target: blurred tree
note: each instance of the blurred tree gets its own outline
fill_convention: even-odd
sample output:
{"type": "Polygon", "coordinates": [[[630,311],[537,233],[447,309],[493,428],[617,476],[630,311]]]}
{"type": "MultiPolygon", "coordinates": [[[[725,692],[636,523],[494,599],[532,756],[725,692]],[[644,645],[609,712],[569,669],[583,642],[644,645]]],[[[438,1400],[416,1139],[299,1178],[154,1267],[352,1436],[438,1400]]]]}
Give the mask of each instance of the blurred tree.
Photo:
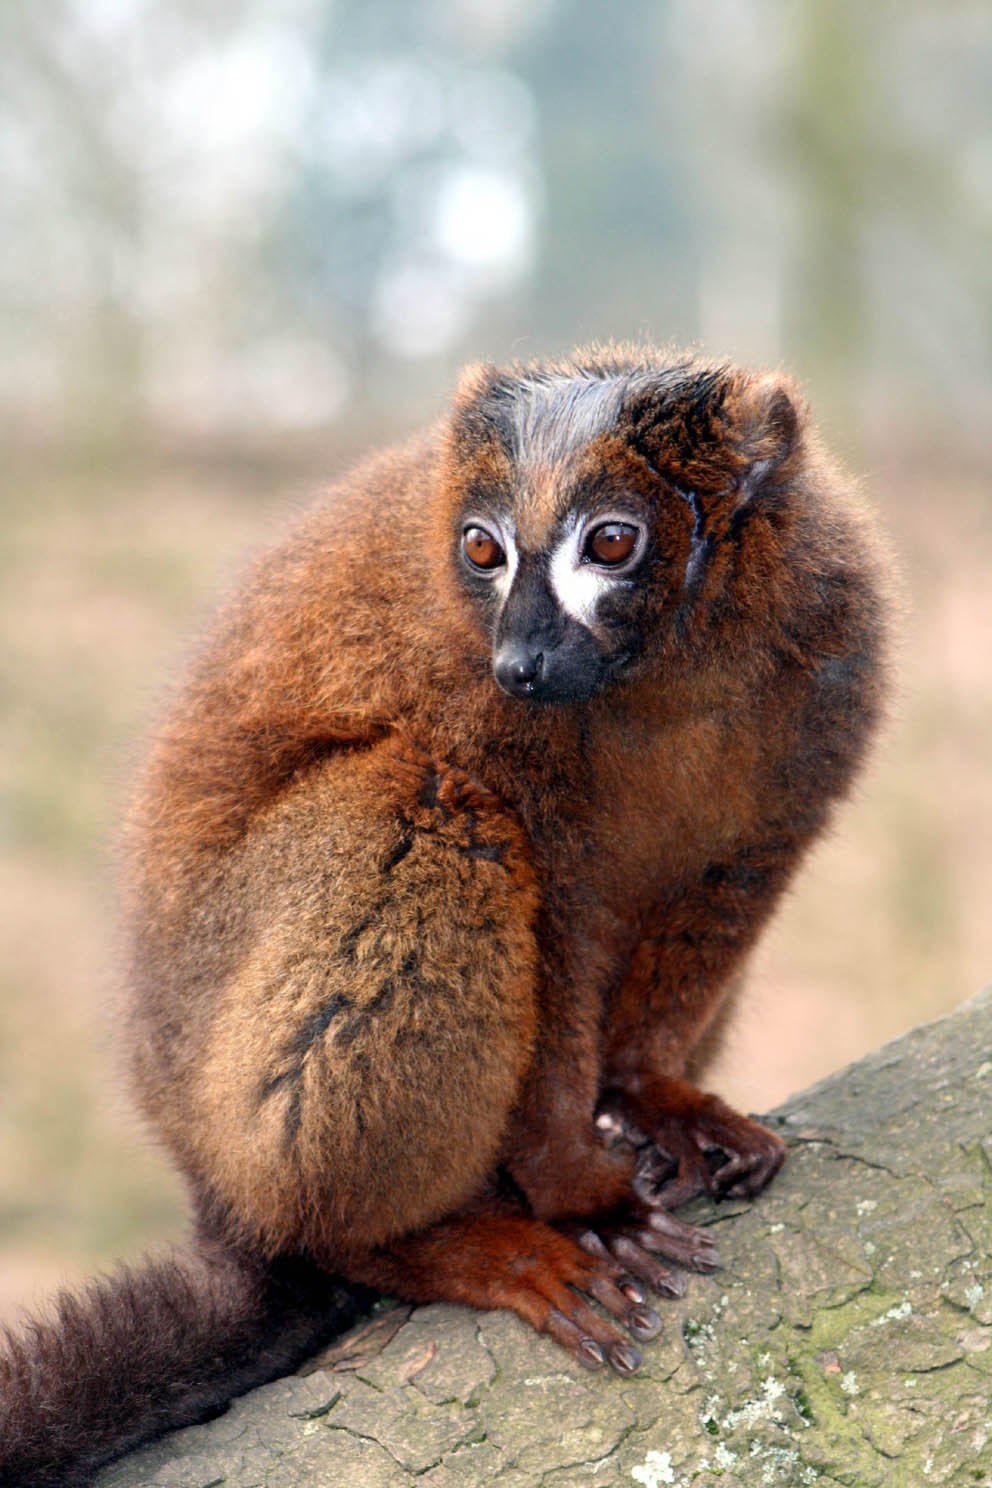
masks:
{"type": "Polygon", "coordinates": [[[10,433],[44,432],[119,438],[148,426],[239,439],[328,424],[347,410],[419,418],[466,354],[517,355],[607,335],[702,340],[712,351],[758,361],[785,359],[836,392],[838,407],[875,420],[911,403],[914,417],[980,437],[989,416],[992,313],[992,11],[978,0],[864,8],[849,0],[786,7],[780,0],[638,0],[613,8],[588,0],[337,0],[238,0],[55,0],[35,8],[0,2],[0,317],[0,414],[10,433]]]}
{"type": "Polygon", "coordinates": [[[142,325],[131,291],[141,219],[138,165],[106,104],[114,89],[117,63],[81,29],[71,0],[57,0],[43,8],[4,6],[0,12],[0,94],[4,101],[0,148],[4,184],[0,196],[0,236],[5,244],[0,288],[5,324],[6,366],[0,373],[0,398],[27,422],[47,404],[71,411],[73,426],[96,438],[116,438],[134,422],[140,403],[142,325]]]}
{"type": "Polygon", "coordinates": [[[805,365],[837,369],[836,380],[851,388],[851,370],[863,365],[865,342],[871,332],[864,271],[864,233],[883,152],[870,124],[878,122],[878,90],[869,57],[868,25],[844,3],[827,5],[815,0],[795,12],[795,64],[783,110],[781,138],[798,209],[798,228],[787,337],[790,346],[801,353],[805,365]]]}
{"type": "Polygon", "coordinates": [[[536,346],[621,335],[687,339],[697,335],[698,221],[689,184],[694,168],[685,115],[679,112],[671,8],[640,0],[616,8],[572,2],[559,7],[553,25],[534,37],[522,68],[540,105],[540,145],[546,183],[546,202],[538,267],[529,303],[529,330],[536,346]]]}

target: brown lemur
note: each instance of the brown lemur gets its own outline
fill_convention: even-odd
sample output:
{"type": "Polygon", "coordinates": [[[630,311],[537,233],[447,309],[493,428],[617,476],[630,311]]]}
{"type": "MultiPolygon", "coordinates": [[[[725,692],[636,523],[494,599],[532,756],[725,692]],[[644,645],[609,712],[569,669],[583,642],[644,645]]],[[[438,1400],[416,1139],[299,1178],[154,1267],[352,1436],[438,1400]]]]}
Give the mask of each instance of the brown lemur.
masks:
{"type": "Polygon", "coordinates": [[[608,348],[557,363],[468,371],[446,419],[404,448],[375,456],[330,491],[259,561],[218,616],[147,753],[125,827],[125,914],[130,950],[129,1042],[137,1100],[188,1181],[196,1222],[190,1248],[108,1278],[8,1342],[0,1361],[0,1483],[75,1484],[134,1443],[218,1411],[234,1394],[288,1369],[342,1325],[367,1291],[511,1309],[585,1363],[631,1372],[661,1324],[646,1295],[681,1291],[679,1266],[708,1271],[718,1263],[711,1236],[670,1213],[693,1194],[755,1195],[784,1160],[780,1138],[690,1083],[715,1042],[745,957],[864,754],[884,697],[884,566],[846,485],[824,455],[789,380],[643,349],[608,348]]]}

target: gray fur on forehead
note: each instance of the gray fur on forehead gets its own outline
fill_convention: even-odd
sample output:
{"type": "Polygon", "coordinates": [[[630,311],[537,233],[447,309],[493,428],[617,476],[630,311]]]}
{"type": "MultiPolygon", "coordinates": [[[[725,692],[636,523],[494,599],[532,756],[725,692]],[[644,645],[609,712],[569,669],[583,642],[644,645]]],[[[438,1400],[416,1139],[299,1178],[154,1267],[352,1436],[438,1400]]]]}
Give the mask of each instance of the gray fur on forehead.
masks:
{"type": "Polygon", "coordinates": [[[580,379],[559,374],[540,381],[524,380],[518,386],[518,392],[511,405],[510,431],[513,442],[512,456],[519,462],[534,462],[552,464],[614,425],[630,387],[631,378],[627,376],[607,379],[580,379]]]}
{"type": "Polygon", "coordinates": [[[524,369],[518,374],[503,374],[483,397],[485,412],[494,423],[506,453],[518,464],[554,464],[616,425],[624,407],[636,396],[650,393],[661,401],[679,389],[699,370],[690,358],[673,364],[606,365],[524,369]]]}

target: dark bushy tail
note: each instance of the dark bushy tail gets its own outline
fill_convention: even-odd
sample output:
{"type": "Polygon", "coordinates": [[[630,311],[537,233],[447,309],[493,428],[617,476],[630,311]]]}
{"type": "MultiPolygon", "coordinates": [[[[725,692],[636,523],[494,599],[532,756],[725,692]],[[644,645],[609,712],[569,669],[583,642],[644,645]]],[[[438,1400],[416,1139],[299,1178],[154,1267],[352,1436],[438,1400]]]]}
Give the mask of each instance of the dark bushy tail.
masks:
{"type": "Polygon", "coordinates": [[[102,1465],[169,1430],[210,1418],[236,1396],[289,1371],[365,1309],[372,1294],[336,1282],[305,1261],[283,1259],[266,1268],[223,1252],[190,1251],[131,1267],[91,1283],[83,1295],[59,1294],[50,1317],[31,1321],[21,1333],[7,1332],[0,1353],[0,1488],[83,1488],[102,1465]]]}

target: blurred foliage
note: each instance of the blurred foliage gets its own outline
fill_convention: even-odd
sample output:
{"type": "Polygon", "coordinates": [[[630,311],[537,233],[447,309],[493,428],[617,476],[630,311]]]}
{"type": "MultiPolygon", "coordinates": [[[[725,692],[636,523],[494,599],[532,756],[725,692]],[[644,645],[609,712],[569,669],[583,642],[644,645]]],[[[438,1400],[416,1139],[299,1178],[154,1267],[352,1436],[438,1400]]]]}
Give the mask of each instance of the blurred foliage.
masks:
{"type": "Polygon", "coordinates": [[[164,687],[184,633],[243,553],[357,451],[435,414],[462,360],[524,358],[607,337],[699,342],[709,353],[796,369],[840,454],[861,469],[903,556],[907,587],[902,703],[874,773],[793,896],[759,958],[731,1051],[713,1078],[733,1100],[762,1105],[974,990],[992,963],[992,713],[988,430],[992,421],[992,9],[980,0],[707,0],[422,0],[51,0],[32,6],[0,0],[0,896],[0,1300],[179,1228],[178,1184],[129,1126],[118,1073],[94,1030],[114,1024],[111,836],[131,743],[164,687]]]}
{"type": "Polygon", "coordinates": [[[153,428],[235,438],[379,417],[419,419],[466,355],[505,357],[607,336],[690,340],[746,361],[785,361],[805,375],[857,436],[907,411],[935,437],[979,442],[988,420],[992,274],[992,9],[976,0],[859,4],[852,0],[708,0],[632,0],[617,8],[585,0],[338,0],[183,4],[173,0],[56,0],[31,8],[8,1],[0,9],[0,229],[4,242],[0,311],[5,323],[0,411],[9,433],[133,436],[153,428]]]}

